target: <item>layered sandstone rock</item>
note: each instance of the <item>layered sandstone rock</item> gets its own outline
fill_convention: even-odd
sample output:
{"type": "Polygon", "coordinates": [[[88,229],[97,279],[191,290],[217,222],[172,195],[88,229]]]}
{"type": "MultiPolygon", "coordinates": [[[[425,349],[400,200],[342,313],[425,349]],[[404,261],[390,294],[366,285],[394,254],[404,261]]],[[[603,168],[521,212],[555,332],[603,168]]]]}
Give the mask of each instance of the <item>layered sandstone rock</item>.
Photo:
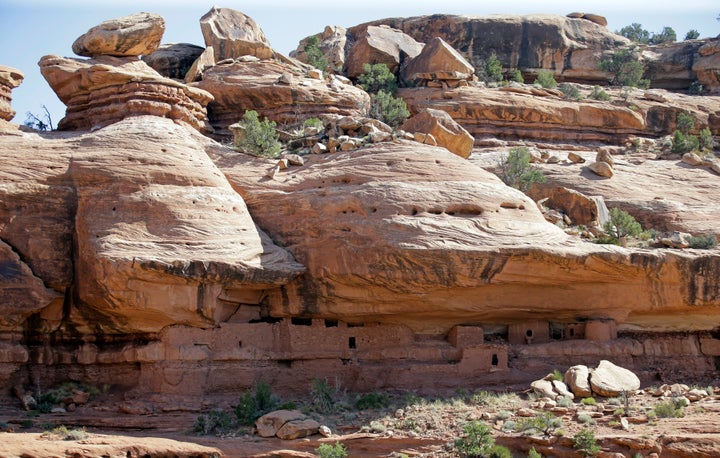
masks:
{"type": "Polygon", "coordinates": [[[423,50],[423,45],[401,31],[387,26],[368,26],[363,32],[356,35],[350,51],[346,57],[345,72],[350,78],[355,78],[362,74],[364,64],[386,64],[391,72],[396,73],[405,59],[415,57],[423,50]]]}
{"type": "Polygon", "coordinates": [[[214,48],[216,62],[228,59],[235,59],[242,56],[249,55],[264,59],[273,58],[275,54],[261,28],[252,18],[238,11],[227,8],[220,8],[214,7],[199,20],[206,46],[214,48]]]}
{"type": "Polygon", "coordinates": [[[692,70],[696,73],[697,79],[706,89],[713,93],[720,93],[720,39],[717,39],[709,41],[697,50],[699,55],[695,60],[692,66],[692,70]]]}
{"type": "Polygon", "coordinates": [[[3,261],[8,263],[7,286],[25,277],[28,290],[8,305],[17,311],[10,318],[14,323],[49,306],[56,294],[44,290],[43,282],[62,294],[71,284],[77,292],[72,304],[66,296],[65,322],[77,331],[122,334],[156,332],[164,327],[179,323],[205,327],[227,319],[243,304],[258,304],[267,289],[276,288],[302,271],[302,267],[255,226],[241,197],[237,195],[204,153],[206,138],[167,119],[145,116],[125,120],[91,133],[44,140],[32,135],[11,136],[2,142],[6,186],[4,204],[0,209],[0,237],[17,247],[27,265],[38,267],[36,280],[27,266],[23,266],[13,252],[4,252],[3,261]],[[34,150],[33,158],[23,158],[30,144],[34,150]],[[28,236],[28,231],[40,230],[37,241],[28,236]],[[33,226],[34,220],[42,223],[36,230],[33,226]]]}
{"type": "Polygon", "coordinates": [[[96,57],[102,55],[107,55],[120,57],[145,55],[153,53],[159,46],[165,29],[164,19],[160,15],[149,13],[138,13],[106,21],[92,28],[76,40],[71,47],[76,55],[88,57],[96,57]]]}
{"type": "Polygon", "coordinates": [[[552,69],[557,78],[576,81],[599,82],[607,81],[607,74],[599,70],[599,63],[603,51],[610,51],[631,42],[589,19],[548,15],[500,15],[478,16],[434,15],[406,18],[390,18],[359,25],[348,29],[348,35],[358,37],[369,26],[386,25],[401,30],[418,41],[427,43],[436,37],[440,37],[474,64],[489,57],[493,52],[497,55],[504,69],[520,69],[527,74],[535,74],[538,69],[552,69]]]}
{"type": "MultiPolygon", "coordinates": [[[[719,294],[717,286],[702,287],[692,279],[702,271],[704,285],[718,285],[717,257],[659,251],[634,253],[618,248],[571,241],[556,226],[546,223],[534,203],[487,173],[443,149],[411,143],[386,143],[350,153],[310,157],[302,168],[280,170],[273,181],[263,180],[266,161],[226,156],[216,159],[233,183],[242,192],[258,224],[309,269],[304,278],[285,287],[288,300],[270,296],[270,308],[275,316],[307,315],[358,322],[402,322],[422,332],[445,331],[458,322],[506,323],[530,319],[546,312],[559,321],[590,315],[652,327],[680,310],[712,315],[719,294]],[[655,278],[662,270],[663,281],[658,283],[655,278]],[[706,304],[702,311],[695,306],[706,304]]],[[[681,326],[697,326],[700,322],[688,316],[681,326]]]]}
{"type": "Polygon", "coordinates": [[[206,92],[163,77],[141,60],[131,57],[123,58],[104,56],[86,60],[66,58],[50,55],[42,58],[39,63],[41,72],[60,99],[67,106],[66,115],[58,124],[59,130],[85,130],[110,124],[130,116],[153,115],[184,122],[203,132],[211,130],[206,118],[206,106],[212,99],[212,95],[206,92]]]}
{"type": "Polygon", "coordinates": [[[11,105],[12,98],[11,94],[12,90],[20,85],[24,79],[24,75],[21,71],[11,67],[0,65],[0,119],[10,120],[14,117],[15,113],[11,105]]]}
{"type": "Polygon", "coordinates": [[[646,67],[644,78],[650,79],[653,87],[675,90],[686,89],[693,81],[701,79],[694,67],[698,58],[698,51],[703,45],[703,41],[694,40],[648,46],[643,49],[642,56],[643,63],[646,67]]]}
{"type": "Polygon", "coordinates": [[[361,116],[365,115],[369,107],[369,95],[364,91],[334,78],[329,81],[306,77],[302,70],[292,65],[274,60],[261,60],[217,65],[205,70],[201,81],[197,83],[197,87],[213,95],[214,100],[209,106],[211,121],[217,133],[228,135],[227,127],[241,119],[245,110],[256,110],[260,115],[281,124],[301,123],[304,119],[328,113],[333,114],[361,116]]]}
{"type": "Polygon", "coordinates": [[[184,80],[186,75],[193,64],[204,51],[202,47],[186,43],[172,43],[168,44],[163,44],[155,51],[151,54],[147,55],[143,55],[142,60],[146,62],[150,67],[166,78],[184,80]]]}

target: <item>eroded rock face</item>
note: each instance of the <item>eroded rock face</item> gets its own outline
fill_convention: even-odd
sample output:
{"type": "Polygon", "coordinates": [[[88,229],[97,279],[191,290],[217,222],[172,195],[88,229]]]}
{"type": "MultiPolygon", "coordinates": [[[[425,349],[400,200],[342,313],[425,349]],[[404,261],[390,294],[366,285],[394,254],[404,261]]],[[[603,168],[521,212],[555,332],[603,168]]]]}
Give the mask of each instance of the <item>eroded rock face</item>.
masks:
{"type": "Polygon", "coordinates": [[[350,51],[346,57],[345,70],[348,77],[355,78],[362,74],[364,64],[386,64],[391,72],[396,73],[403,61],[408,58],[415,58],[423,48],[423,44],[416,41],[411,37],[401,31],[387,26],[368,26],[363,33],[357,35],[350,51]]]}
{"type": "Polygon", "coordinates": [[[147,55],[143,55],[142,59],[152,68],[164,77],[169,78],[183,80],[191,67],[196,60],[204,51],[202,47],[186,43],[172,43],[168,44],[163,44],[155,51],[151,54],[147,55]]]}
{"type": "Polygon", "coordinates": [[[197,87],[212,94],[214,99],[209,108],[211,121],[217,133],[228,135],[227,127],[241,119],[245,110],[256,110],[260,115],[281,124],[291,124],[301,122],[306,118],[315,117],[328,113],[333,114],[361,116],[365,115],[370,103],[368,94],[363,90],[335,79],[328,81],[306,77],[303,71],[289,64],[271,60],[262,60],[219,65],[206,69],[197,87]]]}
{"type": "Polygon", "coordinates": [[[252,18],[238,11],[227,8],[220,8],[214,7],[199,20],[206,46],[214,48],[216,63],[225,59],[235,59],[242,56],[249,55],[264,59],[272,58],[275,54],[261,28],[252,18]]]}
{"type": "Polygon", "coordinates": [[[382,24],[401,30],[420,42],[428,43],[436,37],[440,37],[473,63],[487,59],[494,51],[505,69],[521,68],[525,72],[534,73],[539,69],[553,69],[557,78],[590,82],[607,81],[607,75],[599,70],[598,65],[603,51],[630,44],[629,40],[615,34],[591,20],[550,15],[508,15],[474,16],[434,15],[420,17],[383,19],[349,28],[348,33],[355,37],[370,25],[376,26],[382,24]]]}
{"type": "Polygon", "coordinates": [[[159,47],[165,28],[165,21],[160,15],[149,13],[138,13],[106,21],[92,28],[76,40],[71,47],[76,55],[88,57],[96,57],[101,55],[118,56],[116,57],[148,55],[152,53],[159,47]]]}
{"type": "Polygon", "coordinates": [[[11,102],[12,98],[11,94],[12,90],[20,85],[24,79],[24,75],[21,71],[11,67],[0,65],[0,119],[11,120],[14,116],[16,112],[12,109],[11,102]]]}
{"type": "Polygon", "coordinates": [[[41,72],[60,99],[67,106],[66,115],[58,124],[59,130],[84,130],[108,125],[130,116],[153,115],[184,122],[203,132],[212,130],[207,122],[206,106],[212,99],[212,95],[202,90],[163,77],[141,60],[132,57],[124,58],[101,56],[94,59],[82,60],[49,55],[42,58],[39,63],[41,72]]]}
{"type": "Polygon", "coordinates": [[[459,156],[465,158],[469,157],[473,147],[474,139],[469,133],[451,118],[448,114],[443,111],[430,109],[425,109],[405,122],[401,128],[406,131],[415,133],[419,132],[432,135],[438,145],[446,148],[450,151],[459,156]]]}
{"type": "Polygon", "coordinates": [[[692,69],[696,74],[698,82],[702,84],[706,89],[713,93],[720,93],[720,39],[715,39],[708,42],[698,49],[699,55],[692,65],[692,69]]]}

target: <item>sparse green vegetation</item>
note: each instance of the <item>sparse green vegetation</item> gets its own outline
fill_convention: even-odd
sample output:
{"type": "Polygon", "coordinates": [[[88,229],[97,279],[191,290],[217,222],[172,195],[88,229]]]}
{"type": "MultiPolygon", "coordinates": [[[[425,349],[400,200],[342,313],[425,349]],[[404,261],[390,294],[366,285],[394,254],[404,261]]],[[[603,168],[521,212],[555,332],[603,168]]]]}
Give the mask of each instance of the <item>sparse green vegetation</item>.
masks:
{"type": "Polygon", "coordinates": [[[308,38],[304,49],[307,63],[320,70],[325,71],[328,65],[328,61],[325,57],[323,52],[320,48],[320,40],[318,36],[313,35],[308,38]]]}
{"type": "Polygon", "coordinates": [[[499,82],[503,80],[502,67],[500,61],[494,51],[490,56],[485,63],[485,72],[486,82],[499,82]]]}
{"type": "Polygon", "coordinates": [[[548,88],[551,89],[557,87],[557,83],[555,79],[552,71],[546,70],[539,70],[535,82],[537,84],[544,88],[548,88]]]}
{"type": "Polygon", "coordinates": [[[650,32],[644,29],[641,24],[637,23],[632,23],[631,25],[623,27],[618,31],[616,33],[625,37],[639,44],[645,44],[649,43],[650,39],[650,32]]]}
{"type": "Polygon", "coordinates": [[[700,35],[698,31],[694,29],[690,29],[686,34],[684,40],[689,40],[698,39],[700,35]]]}
{"type": "Polygon", "coordinates": [[[508,449],[501,446],[495,445],[495,441],[491,434],[492,429],[486,424],[473,420],[463,426],[464,436],[455,440],[454,445],[456,451],[461,457],[472,458],[512,458],[512,455],[508,449]]]}
{"type": "Polygon", "coordinates": [[[593,406],[597,405],[597,401],[592,397],[586,397],[581,400],[581,404],[588,406],[593,406]]]}
{"type": "Polygon", "coordinates": [[[595,85],[593,89],[589,96],[590,99],[598,100],[602,101],[606,101],[610,99],[610,95],[604,90],[599,86],[595,85]]]}
{"type": "Polygon", "coordinates": [[[543,412],[545,413],[529,418],[525,418],[518,421],[516,430],[522,433],[531,435],[539,433],[546,437],[551,436],[557,430],[562,427],[562,419],[556,417],[550,412],[543,412]]]}
{"type": "Polygon", "coordinates": [[[86,439],[87,435],[85,428],[74,428],[70,429],[63,425],[61,425],[43,433],[43,437],[54,437],[58,438],[62,440],[74,441],[86,439]]]}
{"type": "Polygon", "coordinates": [[[520,190],[524,192],[528,190],[533,183],[544,183],[546,180],[540,169],[535,167],[530,164],[530,155],[528,147],[517,147],[511,149],[508,155],[502,158],[499,164],[499,176],[503,182],[510,186],[520,190]]]}
{"type": "Polygon", "coordinates": [[[656,417],[661,418],[679,418],[684,416],[684,411],[683,409],[685,406],[684,400],[676,399],[672,399],[665,402],[661,402],[655,405],[652,411],[656,417]]]}
{"type": "Polygon", "coordinates": [[[581,413],[577,415],[577,421],[585,425],[594,425],[596,422],[589,414],[585,413],[581,413]]]}
{"type": "Polygon", "coordinates": [[[675,31],[671,27],[665,26],[662,31],[656,34],[653,34],[650,40],[650,44],[658,44],[673,43],[677,40],[677,36],[675,31]]]}
{"type": "Polygon", "coordinates": [[[520,83],[525,83],[524,78],[522,73],[519,69],[515,69],[512,74],[512,81],[520,83]]]}
{"type": "Polygon", "coordinates": [[[341,443],[337,442],[333,445],[329,444],[321,444],[316,450],[320,458],[343,458],[347,457],[347,451],[341,443]]]}
{"type": "Polygon", "coordinates": [[[410,114],[405,101],[401,98],[397,98],[381,89],[378,93],[371,95],[371,106],[369,115],[374,118],[379,120],[387,124],[392,127],[398,127],[406,121],[410,114]]]}
{"type": "Polygon", "coordinates": [[[540,453],[536,451],[534,447],[533,447],[529,450],[528,454],[528,458],[543,458],[541,453],[540,455],[540,453]]]}
{"type": "Polygon", "coordinates": [[[593,432],[587,429],[583,429],[573,436],[573,447],[579,451],[584,457],[590,457],[594,456],[600,452],[601,448],[598,444],[593,432]]]}
{"type": "Polygon", "coordinates": [[[391,403],[390,398],[386,394],[373,392],[361,395],[355,402],[355,407],[360,410],[375,409],[384,408],[388,407],[391,403]]]}
{"type": "Polygon", "coordinates": [[[695,136],[691,134],[695,127],[693,117],[687,113],[681,112],[677,114],[676,125],[676,129],[673,134],[671,151],[674,153],[681,154],[699,149],[700,147],[700,140],[695,136]]]}
{"type": "MultiPolygon", "coordinates": [[[[625,211],[618,208],[610,208],[610,221],[606,222],[603,227],[607,237],[598,238],[598,243],[619,244],[624,239],[631,237],[639,237],[643,232],[642,226],[636,221],[634,217],[625,211]]],[[[584,398],[581,402],[586,405],[595,405],[595,398],[584,398]],[[592,399],[593,404],[585,404],[587,399],[592,399]]]]}
{"type": "Polygon", "coordinates": [[[335,401],[333,391],[329,386],[326,380],[316,378],[312,381],[311,392],[312,404],[317,411],[321,413],[330,413],[334,411],[335,407],[335,401]]]}
{"type": "Polygon", "coordinates": [[[699,135],[699,145],[700,149],[713,151],[714,147],[714,142],[711,130],[707,127],[700,130],[699,135]]]}
{"type": "Polygon", "coordinates": [[[278,402],[271,392],[271,387],[261,379],[255,386],[253,391],[248,389],[240,396],[239,401],[235,409],[235,413],[239,424],[244,425],[251,425],[261,416],[277,407],[278,402]]]}
{"type": "Polygon", "coordinates": [[[308,127],[322,129],[323,127],[323,123],[321,119],[313,117],[314,118],[309,118],[305,119],[303,123],[303,127],[308,127]]]}
{"type": "Polygon", "coordinates": [[[205,435],[213,434],[220,435],[229,432],[233,425],[232,418],[227,413],[219,409],[212,410],[207,414],[199,415],[196,419],[193,430],[196,434],[205,435]]]}
{"type": "Polygon", "coordinates": [[[246,110],[240,124],[243,129],[242,135],[236,137],[236,146],[241,150],[247,153],[257,156],[274,158],[278,156],[281,150],[281,145],[279,141],[279,137],[275,129],[276,123],[266,119],[260,122],[258,113],[254,110],[246,110]]]}
{"type": "Polygon", "coordinates": [[[577,101],[582,100],[582,96],[577,86],[571,83],[561,83],[558,88],[563,94],[563,98],[567,100],[573,100],[577,101]]]}
{"type": "Polygon", "coordinates": [[[618,49],[612,54],[611,58],[601,60],[600,65],[600,69],[612,75],[611,84],[617,86],[622,86],[646,88],[649,87],[649,80],[642,79],[645,70],[644,66],[639,59],[639,52],[636,47],[618,49]]]}
{"type": "Polygon", "coordinates": [[[706,235],[693,236],[688,238],[687,241],[690,248],[699,249],[711,249],[717,247],[717,237],[713,234],[704,234],[706,235]]]}
{"type": "Polygon", "coordinates": [[[395,76],[389,69],[386,64],[363,64],[363,72],[358,78],[358,84],[367,92],[371,94],[377,93],[381,90],[392,95],[394,95],[397,90],[397,81],[395,76]]]}

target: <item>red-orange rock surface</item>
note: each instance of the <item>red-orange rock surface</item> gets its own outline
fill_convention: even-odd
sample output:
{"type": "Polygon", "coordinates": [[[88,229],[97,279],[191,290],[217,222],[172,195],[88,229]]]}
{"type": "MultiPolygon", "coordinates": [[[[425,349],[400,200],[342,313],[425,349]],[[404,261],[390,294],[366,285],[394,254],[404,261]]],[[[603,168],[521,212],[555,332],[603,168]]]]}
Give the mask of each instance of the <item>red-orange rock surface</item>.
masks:
{"type": "Polygon", "coordinates": [[[264,59],[273,57],[276,53],[271,47],[264,33],[260,27],[253,19],[241,12],[232,9],[214,7],[199,20],[206,46],[214,48],[216,63],[225,59],[234,59],[242,56],[249,55],[264,59]]]}
{"type": "Polygon", "coordinates": [[[404,60],[415,57],[422,51],[424,44],[416,41],[411,37],[399,30],[382,25],[383,26],[369,26],[360,34],[356,38],[350,51],[346,57],[345,72],[350,78],[355,78],[362,74],[364,64],[385,64],[391,72],[396,73],[404,60]]]}
{"type": "Polygon", "coordinates": [[[11,102],[12,98],[11,94],[12,90],[20,85],[24,78],[24,75],[21,71],[11,67],[0,65],[0,119],[7,120],[11,120],[14,116],[16,112],[12,109],[11,102]]]}
{"type": "Polygon", "coordinates": [[[209,115],[214,128],[220,133],[225,133],[228,126],[240,120],[245,110],[256,110],[260,115],[281,124],[301,123],[305,119],[327,113],[346,115],[363,116],[369,107],[369,95],[363,90],[335,79],[330,82],[306,77],[304,71],[290,64],[269,59],[252,62],[241,62],[219,65],[206,69],[200,82],[196,83],[197,87],[212,94],[215,100],[209,105],[209,115]],[[284,74],[288,75],[290,84],[279,81],[284,74]]]}
{"type": "Polygon", "coordinates": [[[184,122],[201,131],[206,131],[210,129],[206,119],[206,105],[212,100],[212,96],[206,92],[163,77],[144,62],[133,57],[125,58],[102,56],[87,60],[65,58],[53,55],[43,56],[39,63],[43,75],[63,103],[67,106],[66,115],[58,124],[59,130],[87,130],[108,125],[130,116],[153,115],[184,122]]]}

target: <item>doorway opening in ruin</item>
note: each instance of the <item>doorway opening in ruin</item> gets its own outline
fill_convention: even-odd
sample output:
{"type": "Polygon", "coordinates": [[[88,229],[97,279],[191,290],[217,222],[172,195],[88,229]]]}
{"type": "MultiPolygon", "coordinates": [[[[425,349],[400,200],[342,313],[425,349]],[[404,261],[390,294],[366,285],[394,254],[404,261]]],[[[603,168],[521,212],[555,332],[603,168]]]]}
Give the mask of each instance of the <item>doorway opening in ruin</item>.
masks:
{"type": "Polygon", "coordinates": [[[349,339],[348,344],[350,349],[356,349],[356,338],[354,337],[349,337],[349,339]]]}
{"type": "Polygon", "coordinates": [[[492,354],[491,363],[492,366],[498,366],[499,362],[498,355],[496,354],[492,354]]]}

